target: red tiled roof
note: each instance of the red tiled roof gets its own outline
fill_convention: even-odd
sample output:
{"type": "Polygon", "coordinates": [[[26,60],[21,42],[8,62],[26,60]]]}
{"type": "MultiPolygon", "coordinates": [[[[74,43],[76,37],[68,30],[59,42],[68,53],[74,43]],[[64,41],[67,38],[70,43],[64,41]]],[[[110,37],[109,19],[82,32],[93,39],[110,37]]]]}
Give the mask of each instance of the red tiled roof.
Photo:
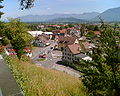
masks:
{"type": "Polygon", "coordinates": [[[68,45],[68,47],[73,54],[79,54],[80,52],[81,47],[80,46],[79,44],[71,44],[73,45],[68,45]]]}
{"type": "Polygon", "coordinates": [[[60,29],[60,33],[66,33],[68,31],[65,29],[61,30],[60,29]]]}
{"type": "Polygon", "coordinates": [[[58,43],[67,43],[69,45],[70,44],[74,44],[74,43],[77,38],[78,37],[73,36],[75,37],[71,37],[67,36],[65,37],[61,36],[58,40],[58,43]]]}
{"type": "Polygon", "coordinates": [[[0,45],[0,49],[4,48],[5,46],[0,45]]]}
{"type": "Polygon", "coordinates": [[[24,48],[23,50],[27,52],[27,53],[31,53],[33,51],[29,48],[24,48]]]}
{"type": "Polygon", "coordinates": [[[49,25],[55,27],[61,27],[58,25],[49,25]]]}
{"type": "Polygon", "coordinates": [[[95,36],[96,35],[100,35],[100,31],[94,31],[95,36]]]}
{"type": "Polygon", "coordinates": [[[0,52],[2,52],[3,51],[5,47],[1,45],[0,46],[0,52]]]}

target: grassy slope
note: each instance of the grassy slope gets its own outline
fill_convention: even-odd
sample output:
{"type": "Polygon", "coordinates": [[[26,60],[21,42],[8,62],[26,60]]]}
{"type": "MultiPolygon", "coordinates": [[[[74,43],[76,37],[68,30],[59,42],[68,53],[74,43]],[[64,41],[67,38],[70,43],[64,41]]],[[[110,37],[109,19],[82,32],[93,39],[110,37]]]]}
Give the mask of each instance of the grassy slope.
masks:
{"type": "Polygon", "coordinates": [[[42,67],[38,67],[27,62],[23,62],[16,59],[17,58],[13,58],[6,56],[4,56],[5,59],[8,63],[18,83],[19,83],[25,94],[25,96],[86,96],[86,90],[85,88],[79,79],[75,77],[69,75],[62,72],[57,71],[43,68],[42,67]]]}

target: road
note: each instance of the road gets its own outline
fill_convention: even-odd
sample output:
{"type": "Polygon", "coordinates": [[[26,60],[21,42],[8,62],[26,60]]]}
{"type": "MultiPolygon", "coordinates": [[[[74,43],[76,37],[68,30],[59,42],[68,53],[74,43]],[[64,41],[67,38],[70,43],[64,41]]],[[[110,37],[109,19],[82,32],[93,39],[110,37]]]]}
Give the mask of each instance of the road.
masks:
{"type": "Polygon", "coordinates": [[[44,47],[39,47],[33,51],[33,56],[30,58],[33,60],[39,59],[38,58],[40,54],[48,52],[49,49],[50,51],[50,48],[55,46],[56,44],[56,42],[52,41],[51,42],[50,46],[44,47]]]}
{"type": "Polygon", "coordinates": [[[80,73],[73,69],[69,67],[67,67],[63,65],[58,64],[58,61],[61,61],[61,58],[57,58],[57,54],[58,55],[61,55],[59,51],[59,53],[60,54],[56,53],[57,52],[50,49],[50,48],[55,46],[56,43],[52,42],[50,46],[46,47],[41,49],[42,48],[38,48],[36,52],[34,49],[33,53],[36,54],[32,57],[32,61],[37,65],[41,66],[55,70],[62,71],[71,75],[78,77],[80,77],[80,73]],[[46,57],[47,55],[47,57],[45,61],[37,61],[38,58],[39,60],[39,55],[42,53],[47,53],[46,57]],[[49,53],[47,52],[50,51],[49,53]]]}

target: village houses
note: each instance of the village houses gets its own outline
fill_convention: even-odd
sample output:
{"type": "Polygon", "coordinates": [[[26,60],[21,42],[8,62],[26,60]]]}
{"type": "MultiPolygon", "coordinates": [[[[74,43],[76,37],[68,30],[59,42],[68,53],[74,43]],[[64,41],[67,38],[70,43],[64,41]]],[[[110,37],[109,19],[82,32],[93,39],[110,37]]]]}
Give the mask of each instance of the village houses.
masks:
{"type": "Polygon", "coordinates": [[[59,50],[63,50],[67,45],[75,44],[79,44],[79,42],[77,38],[78,37],[72,36],[74,37],[70,36],[66,36],[66,37],[61,36],[58,40],[58,48],[59,50]]]}

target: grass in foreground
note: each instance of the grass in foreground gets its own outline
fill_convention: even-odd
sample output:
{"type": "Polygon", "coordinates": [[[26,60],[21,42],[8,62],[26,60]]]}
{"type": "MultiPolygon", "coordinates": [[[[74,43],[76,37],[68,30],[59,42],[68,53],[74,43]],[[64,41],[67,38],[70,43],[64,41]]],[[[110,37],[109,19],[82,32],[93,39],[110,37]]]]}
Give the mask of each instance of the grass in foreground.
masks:
{"type": "Polygon", "coordinates": [[[25,95],[26,96],[86,96],[86,90],[81,81],[77,78],[62,72],[57,71],[43,68],[42,67],[38,67],[35,65],[31,64],[27,62],[19,61],[15,56],[14,58],[12,57],[4,56],[5,59],[8,63],[11,70],[13,74],[16,79],[17,82],[21,87],[25,95]]]}

